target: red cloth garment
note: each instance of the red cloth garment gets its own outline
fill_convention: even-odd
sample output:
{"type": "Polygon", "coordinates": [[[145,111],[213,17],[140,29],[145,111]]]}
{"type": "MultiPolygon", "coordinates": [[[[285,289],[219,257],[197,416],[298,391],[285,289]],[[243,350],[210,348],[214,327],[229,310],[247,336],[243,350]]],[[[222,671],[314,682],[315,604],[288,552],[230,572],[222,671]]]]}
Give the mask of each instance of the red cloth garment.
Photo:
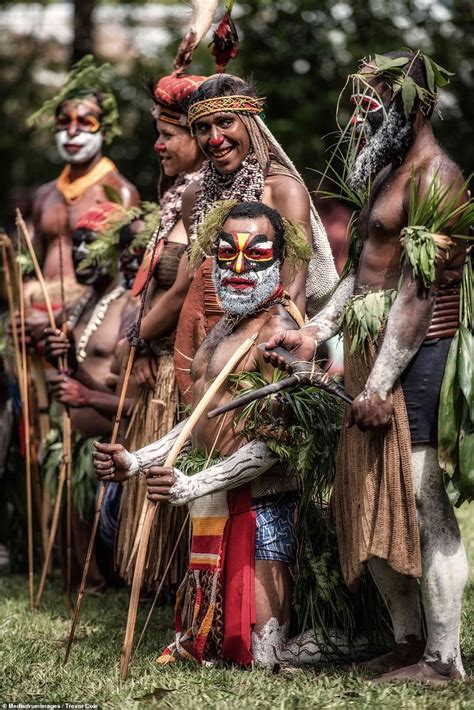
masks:
{"type": "Polygon", "coordinates": [[[250,483],[228,492],[228,501],[230,517],[225,530],[223,563],[224,575],[224,631],[223,654],[225,659],[246,666],[252,662],[251,647],[251,630],[255,620],[255,586],[254,582],[255,558],[256,514],[252,507],[252,488],[250,483]]]}

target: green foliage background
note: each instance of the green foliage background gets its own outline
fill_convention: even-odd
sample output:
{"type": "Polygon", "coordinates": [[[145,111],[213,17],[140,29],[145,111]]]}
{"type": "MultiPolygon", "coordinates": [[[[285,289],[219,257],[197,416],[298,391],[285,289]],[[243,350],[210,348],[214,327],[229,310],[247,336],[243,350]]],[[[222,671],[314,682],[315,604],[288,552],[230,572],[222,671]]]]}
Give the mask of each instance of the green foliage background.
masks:
{"type": "MultiPolygon", "coordinates": [[[[234,12],[241,39],[241,55],[228,66],[230,71],[255,77],[260,93],[268,99],[267,123],[303,173],[311,188],[316,185],[316,175],[309,169],[322,169],[324,154],[331,141],[329,135],[335,128],[335,110],[338,97],[348,73],[355,69],[357,59],[370,53],[380,53],[403,46],[419,47],[456,74],[445,94],[444,121],[435,120],[436,133],[450,154],[467,170],[473,165],[474,145],[469,138],[474,121],[473,82],[473,5],[465,0],[437,0],[430,3],[425,0],[245,0],[234,12]]],[[[39,185],[57,176],[61,166],[50,132],[32,132],[26,128],[25,119],[50,93],[34,80],[39,68],[55,69],[66,68],[55,61],[45,67],[44,50],[34,38],[26,38],[0,52],[0,93],[2,100],[0,119],[0,151],[2,163],[0,174],[0,219],[5,221],[12,211],[6,197],[12,189],[39,185]]],[[[165,23],[176,39],[164,50],[159,50],[154,60],[139,56],[128,58],[126,72],[119,66],[113,82],[122,118],[123,136],[112,145],[108,153],[125,175],[137,185],[144,199],[155,199],[158,167],[152,148],[154,137],[149,109],[150,101],[144,88],[145,77],[157,77],[169,71],[182,29],[170,8],[170,19],[165,23]]],[[[203,45],[196,54],[191,68],[196,74],[213,71],[209,50],[203,45]]],[[[114,2],[125,7],[147,2],[114,2]]],[[[0,0],[0,8],[16,4],[0,0]]],[[[133,26],[132,17],[126,15],[124,22],[133,26]]],[[[347,113],[343,102],[341,119],[347,113]]],[[[172,7],[170,0],[160,3],[172,7]]]]}

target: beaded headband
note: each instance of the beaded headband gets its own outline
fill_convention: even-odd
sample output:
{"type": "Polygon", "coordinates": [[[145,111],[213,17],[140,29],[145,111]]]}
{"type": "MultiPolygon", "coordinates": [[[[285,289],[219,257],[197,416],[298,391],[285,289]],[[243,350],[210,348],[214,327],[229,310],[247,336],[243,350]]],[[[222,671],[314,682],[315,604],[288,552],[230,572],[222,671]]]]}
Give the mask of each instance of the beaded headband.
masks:
{"type": "Polygon", "coordinates": [[[191,128],[196,121],[204,116],[222,111],[226,111],[244,113],[259,114],[263,109],[265,99],[252,97],[243,95],[228,95],[226,96],[220,96],[199,101],[193,104],[188,111],[188,123],[191,128]]]}

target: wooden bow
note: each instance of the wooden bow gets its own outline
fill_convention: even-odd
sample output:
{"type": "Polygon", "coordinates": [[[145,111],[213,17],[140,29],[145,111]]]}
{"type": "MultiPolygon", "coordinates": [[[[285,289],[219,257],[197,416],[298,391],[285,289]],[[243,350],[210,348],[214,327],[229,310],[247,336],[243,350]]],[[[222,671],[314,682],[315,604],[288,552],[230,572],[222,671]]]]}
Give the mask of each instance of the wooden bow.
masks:
{"type": "Polygon", "coordinates": [[[20,343],[16,327],[15,310],[13,291],[14,278],[13,277],[15,260],[13,248],[11,241],[6,235],[0,235],[7,296],[14,346],[16,371],[22,405],[23,421],[25,437],[26,504],[27,508],[28,571],[29,602],[30,608],[34,608],[34,563],[33,530],[32,489],[30,424],[28,374],[28,361],[26,341],[24,291],[23,293],[23,277],[21,263],[18,263],[17,282],[17,291],[19,299],[20,331],[20,343]]]}
{"type": "MultiPolygon", "coordinates": [[[[63,491],[66,478],[70,478],[71,464],[71,423],[68,409],[64,406],[63,413],[63,459],[61,465],[50,533],[42,569],[39,586],[34,607],[39,607],[41,601],[51,560],[52,550],[58,529],[63,491]]],[[[35,274],[41,289],[51,327],[55,328],[56,324],[50,299],[41,269],[27,228],[20,210],[16,209],[16,223],[24,239],[34,266],[35,274]]],[[[58,359],[58,371],[64,371],[65,367],[64,357],[58,359]]]]}
{"type": "MultiPolygon", "coordinates": [[[[146,499],[145,504],[145,518],[139,544],[132,585],[126,629],[122,650],[120,664],[120,676],[123,681],[127,678],[133,643],[140,592],[143,581],[148,544],[156,509],[156,504],[146,499]]],[[[222,385],[227,377],[255,342],[257,334],[244,341],[212,383],[190,416],[168,455],[164,464],[165,467],[172,467],[182,447],[187,440],[192,430],[197,422],[205,412],[216,393],[222,385]]]]}

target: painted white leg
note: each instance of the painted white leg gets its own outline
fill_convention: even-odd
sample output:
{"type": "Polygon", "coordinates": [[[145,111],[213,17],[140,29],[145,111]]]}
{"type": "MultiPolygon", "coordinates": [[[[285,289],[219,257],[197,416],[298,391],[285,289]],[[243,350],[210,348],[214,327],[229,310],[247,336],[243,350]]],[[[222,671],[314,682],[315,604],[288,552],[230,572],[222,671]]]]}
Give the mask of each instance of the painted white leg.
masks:
{"type": "Polygon", "coordinates": [[[368,561],[368,566],[373,578],[390,614],[396,644],[403,644],[415,639],[422,639],[422,626],[419,596],[419,585],[415,579],[396,572],[391,568],[385,560],[378,558],[373,558],[368,561]]]}
{"type": "Polygon", "coordinates": [[[347,655],[351,653],[352,659],[358,655],[367,653],[368,643],[366,639],[357,639],[349,646],[347,639],[342,634],[330,633],[331,643],[337,648],[331,648],[326,642],[323,646],[313,632],[309,630],[294,638],[287,640],[289,626],[288,621],[281,626],[276,618],[272,617],[261,630],[260,634],[252,633],[252,653],[255,663],[267,668],[271,668],[277,663],[283,663],[293,666],[314,665],[322,662],[341,661],[341,654],[347,655]]]}
{"type": "Polygon", "coordinates": [[[440,661],[445,664],[454,664],[455,668],[464,676],[459,643],[460,624],[462,599],[468,571],[466,555],[455,516],[444,489],[442,473],[438,465],[437,452],[434,447],[418,445],[413,447],[412,460],[412,467],[420,529],[423,570],[421,589],[427,625],[427,643],[424,656],[426,661],[440,661]]]}

